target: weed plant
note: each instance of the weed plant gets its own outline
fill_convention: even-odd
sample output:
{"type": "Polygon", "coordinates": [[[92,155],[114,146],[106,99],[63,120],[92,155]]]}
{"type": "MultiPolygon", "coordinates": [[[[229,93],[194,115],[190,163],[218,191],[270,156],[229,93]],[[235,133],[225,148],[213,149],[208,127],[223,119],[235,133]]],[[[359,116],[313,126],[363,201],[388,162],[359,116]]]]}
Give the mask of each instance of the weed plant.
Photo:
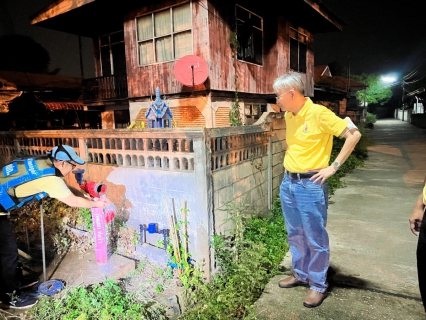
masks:
{"type": "Polygon", "coordinates": [[[93,227],[92,216],[91,208],[79,208],[76,215],[77,216],[76,220],[76,224],[82,226],[83,229],[89,231],[93,231],[93,227]]]}
{"type": "Polygon", "coordinates": [[[267,217],[253,216],[247,218],[249,208],[243,204],[234,202],[225,203],[224,208],[229,214],[235,228],[226,235],[216,235],[213,240],[213,244],[218,271],[210,283],[195,286],[186,292],[187,311],[179,318],[188,320],[197,319],[255,319],[253,303],[259,298],[270,278],[278,273],[278,267],[288,249],[286,241],[286,233],[279,198],[274,201],[273,208],[267,217]]]}
{"type": "Polygon", "coordinates": [[[64,290],[59,297],[43,297],[37,305],[28,311],[32,319],[54,320],[58,319],[67,320],[76,319],[80,320],[93,319],[111,320],[146,319],[166,319],[161,308],[152,303],[150,304],[143,304],[135,299],[134,295],[125,291],[123,284],[114,280],[106,280],[105,282],[85,287],[77,287],[64,290]]]}

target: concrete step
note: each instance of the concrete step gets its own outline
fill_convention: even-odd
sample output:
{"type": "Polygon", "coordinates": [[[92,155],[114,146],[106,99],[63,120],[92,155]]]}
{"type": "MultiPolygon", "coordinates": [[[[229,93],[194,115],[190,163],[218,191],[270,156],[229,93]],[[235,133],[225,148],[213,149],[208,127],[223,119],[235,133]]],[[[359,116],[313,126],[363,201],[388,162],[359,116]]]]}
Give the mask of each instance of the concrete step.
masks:
{"type": "MultiPolygon", "coordinates": [[[[106,264],[97,264],[94,250],[83,253],[77,252],[68,252],[61,261],[54,260],[46,269],[47,280],[54,279],[65,281],[67,287],[84,286],[102,282],[107,279],[117,279],[124,278],[136,268],[136,263],[135,261],[119,255],[114,254],[110,255],[106,264]]],[[[40,277],[40,281],[44,281],[43,274],[40,277]]]]}

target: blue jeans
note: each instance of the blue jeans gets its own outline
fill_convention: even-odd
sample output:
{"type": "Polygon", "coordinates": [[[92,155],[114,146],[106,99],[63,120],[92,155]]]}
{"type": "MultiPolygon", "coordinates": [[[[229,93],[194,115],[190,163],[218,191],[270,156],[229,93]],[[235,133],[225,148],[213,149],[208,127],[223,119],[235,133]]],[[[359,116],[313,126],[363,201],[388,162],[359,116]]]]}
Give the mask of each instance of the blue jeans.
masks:
{"type": "Polygon", "coordinates": [[[328,286],[326,278],[329,265],[329,238],[326,229],[328,198],[328,186],[326,181],[322,186],[320,183],[314,183],[308,179],[292,179],[286,173],[280,188],[280,196],[285,223],[288,235],[287,240],[289,244],[292,257],[292,266],[294,271],[294,275],[301,281],[309,283],[311,289],[321,292],[325,292],[328,286]]]}

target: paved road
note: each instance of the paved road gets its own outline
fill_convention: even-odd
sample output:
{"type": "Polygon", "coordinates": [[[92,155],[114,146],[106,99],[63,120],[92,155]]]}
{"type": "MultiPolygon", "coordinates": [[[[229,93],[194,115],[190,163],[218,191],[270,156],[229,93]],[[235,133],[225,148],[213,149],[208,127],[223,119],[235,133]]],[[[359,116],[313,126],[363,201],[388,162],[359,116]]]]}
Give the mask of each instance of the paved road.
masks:
{"type": "MultiPolygon", "coordinates": [[[[307,289],[303,287],[288,289],[279,289],[276,282],[284,276],[274,277],[268,285],[263,295],[255,304],[258,319],[426,319],[418,290],[415,252],[417,239],[409,229],[408,219],[422,187],[423,178],[426,174],[426,131],[399,120],[383,119],[377,122],[374,129],[367,131],[374,144],[369,147],[369,158],[363,167],[357,169],[344,179],[347,186],[336,191],[331,200],[327,229],[330,234],[332,277],[330,284],[330,294],[321,307],[310,310],[301,306],[307,289]]],[[[288,253],[283,262],[287,274],[291,273],[291,257],[288,253]]]]}

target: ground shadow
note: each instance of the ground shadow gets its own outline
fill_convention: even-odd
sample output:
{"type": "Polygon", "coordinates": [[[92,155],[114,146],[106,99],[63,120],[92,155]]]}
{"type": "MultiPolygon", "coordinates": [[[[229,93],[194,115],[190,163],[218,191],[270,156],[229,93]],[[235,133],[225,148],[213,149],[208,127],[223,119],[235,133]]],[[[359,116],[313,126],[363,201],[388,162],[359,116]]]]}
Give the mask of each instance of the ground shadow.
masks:
{"type": "MultiPolygon", "coordinates": [[[[359,277],[352,275],[347,275],[340,269],[334,265],[330,265],[327,273],[328,291],[330,293],[332,293],[334,289],[339,288],[353,289],[357,290],[361,290],[379,293],[391,296],[421,301],[420,297],[415,297],[400,293],[391,292],[380,289],[379,285],[373,282],[365,280],[359,277]]],[[[279,271],[286,275],[292,274],[292,270],[284,266],[280,266],[279,271]]]]}
{"type": "Polygon", "coordinates": [[[347,275],[342,272],[339,268],[333,265],[330,265],[328,270],[327,279],[328,285],[329,283],[328,291],[332,293],[335,288],[348,288],[361,290],[374,292],[392,296],[421,301],[420,298],[392,292],[381,290],[378,285],[370,281],[367,281],[359,277],[351,275],[347,275]]]}

